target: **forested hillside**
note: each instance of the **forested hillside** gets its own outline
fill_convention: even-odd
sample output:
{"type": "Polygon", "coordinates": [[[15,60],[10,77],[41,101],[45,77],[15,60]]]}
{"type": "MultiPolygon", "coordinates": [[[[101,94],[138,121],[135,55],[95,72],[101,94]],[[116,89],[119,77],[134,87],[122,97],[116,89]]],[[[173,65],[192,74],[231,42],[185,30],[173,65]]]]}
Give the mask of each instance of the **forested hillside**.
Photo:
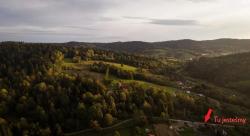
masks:
{"type": "Polygon", "coordinates": [[[150,56],[159,58],[164,57],[177,58],[175,59],[188,60],[198,58],[204,56],[211,57],[238,53],[250,51],[250,40],[246,39],[224,39],[210,40],[198,41],[186,39],[182,40],[171,41],[155,42],[144,42],[138,41],[124,42],[102,43],[86,43],[72,42],[68,44],[73,45],[92,47],[120,52],[122,52],[138,54],[146,56],[150,56]]]}
{"type": "Polygon", "coordinates": [[[243,54],[238,54],[232,55],[213,58],[200,58],[199,60],[193,61],[188,64],[186,69],[192,77],[203,79],[218,85],[231,88],[246,94],[250,95],[249,88],[250,90],[250,53],[241,53],[243,54]]]}
{"type": "MultiPolygon", "coordinates": [[[[139,120],[142,124],[134,130],[133,123],[131,133],[134,135],[145,135],[145,125],[149,124],[153,117],[158,117],[162,119],[167,119],[171,118],[198,121],[203,121],[203,116],[209,107],[217,110],[218,114],[227,115],[236,115],[248,117],[250,112],[248,105],[243,103],[241,98],[231,99],[231,96],[225,95],[223,89],[211,86],[182,76],[179,72],[183,65],[177,61],[162,61],[154,58],[124,53],[119,53],[92,48],[88,48],[79,46],[71,46],[63,44],[42,44],[15,42],[4,42],[0,44],[0,124],[1,128],[6,128],[0,130],[1,134],[18,136],[21,135],[62,135],[73,132],[90,129],[97,133],[103,128],[110,127],[123,121],[131,119],[139,120]],[[209,90],[221,92],[219,95],[215,94],[209,90]],[[198,94],[199,91],[208,92],[203,94],[198,94]]],[[[107,136],[113,135],[114,130],[107,136]]]]}

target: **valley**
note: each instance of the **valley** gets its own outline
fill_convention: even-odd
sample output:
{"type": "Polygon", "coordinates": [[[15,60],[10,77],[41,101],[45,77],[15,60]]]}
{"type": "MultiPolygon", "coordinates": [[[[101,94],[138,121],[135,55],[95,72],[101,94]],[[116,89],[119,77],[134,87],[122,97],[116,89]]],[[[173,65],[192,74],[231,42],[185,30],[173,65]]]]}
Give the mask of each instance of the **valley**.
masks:
{"type": "Polygon", "coordinates": [[[119,52],[92,47],[76,46],[61,44],[42,44],[15,42],[3,42],[0,46],[0,89],[1,104],[0,109],[1,127],[6,129],[0,132],[6,134],[21,135],[25,134],[34,135],[67,135],[78,136],[85,135],[96,136],[101,135],[114,136],[126,136],[130,135],[143,136],[147,134],[158,135],[183,136],[196,134],[203,135],[214,135],[217,133],[226,133],[232,135],[246,135],[249,129],[249,122],[243,125],[237,124],[224,124],[226,125],[215,124],[213,116],[238,117],[250,118],[250,103],[246,85],[243,90],[239,84],[247,84],[248,78],[248,53],[244,53],[217,57],[200,58],[198,57],[191,61],[177,58],[161,57],[153,57],[150,55],[137,55],[133,53],[119,52]],[[213,108],[213,113],[210,121],[204,124],[204,116],[209,108],[213,108]]]}

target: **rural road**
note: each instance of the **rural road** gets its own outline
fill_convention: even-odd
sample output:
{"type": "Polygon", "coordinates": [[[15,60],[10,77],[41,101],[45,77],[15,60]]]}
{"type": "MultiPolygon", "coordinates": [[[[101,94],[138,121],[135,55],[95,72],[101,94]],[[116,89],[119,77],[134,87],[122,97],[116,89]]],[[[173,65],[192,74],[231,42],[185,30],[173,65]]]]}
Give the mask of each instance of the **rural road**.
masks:
{"type": "MultiPolygon", "coordinates": [[[[220,127],[218,126],[222,127],[221,126],[229,128],[233,128],[235,126],[220,124],[208,123],[200,122],[196,122],[185,120],[171,119],[169,119],[167,120],[173,123],[176,122],[176,123],[180,123],[185,124],[189,126],[199,126],[203,125],[206,126],[204,125],[211,126],[215,126],[213,127],[217,126],[220,127]]],[[[76,132],[69,133],[63,134],[66,136],[75,136],[84,135],[85,133],[93,131],[95,129],[87,129],[85,130],[78,131],[76,132]]],[[[121,125],[122,126],[124,124],[134,120],[135,119],[128,119],[126,120],[125,120],[113,125],[113,126],[102,128],[103,130],[107,130],[115,128],[121,125]]],[[[158,118],[157,116],[156,118],[158,118]]]]}
{"type": "Polygon", "coordinates": [[[189,125],[201,125],[216,126],[221,126],[231,128],[235,127],[231,125],[218,124],[212,123],[197,122],[190,121],[186,120],[170,119],[169,120],[169,121],[174,122],[178,122],[185,123],[189,125]]]}

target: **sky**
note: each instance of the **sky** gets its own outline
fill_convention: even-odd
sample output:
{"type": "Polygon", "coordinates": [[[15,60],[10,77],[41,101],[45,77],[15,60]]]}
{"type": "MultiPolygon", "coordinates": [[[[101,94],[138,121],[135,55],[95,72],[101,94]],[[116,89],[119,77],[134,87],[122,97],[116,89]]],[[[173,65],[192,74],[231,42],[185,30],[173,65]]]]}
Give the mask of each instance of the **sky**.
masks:
{"type": "Polygon", "coordinates": [[[70,41],[93,42],[137,41],[146,41],[150,42],[183,39],[187,39],[202,40],[224,38],[233,38],[250,39],[250,0],[0,0],[0,41],[15,41],[38,42],[66,42],[70,41]]]}

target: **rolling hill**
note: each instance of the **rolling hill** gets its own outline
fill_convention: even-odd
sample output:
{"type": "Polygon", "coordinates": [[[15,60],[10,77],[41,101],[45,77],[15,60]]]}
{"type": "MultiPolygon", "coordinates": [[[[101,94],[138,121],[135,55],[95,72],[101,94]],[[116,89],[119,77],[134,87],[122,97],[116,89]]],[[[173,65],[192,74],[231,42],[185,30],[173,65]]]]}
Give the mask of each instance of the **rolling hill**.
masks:
{"type": "Polygon", "coordinates": [[[73,42],[65,43],[66,45],[75,46],[81,46],[90,47],[108,50],[119,52],[133,53],[136,54],[149,56],[158,58],[161,57],[171,57],[183,60],[190,60],[196,58],[198,58],[204,56],[211,57],[240,53],[250,51],[250,40],[248,39],[222,39],[210,40],[198,41],[187,39],[183,39],[185,40],[166,41],[160,42],[147,42],[137,41],[123,42],[101,43],[93,43],[73,42]]]}
{"type": "MultiPolygon", "coordinates": [[[[209,128],[200,124],[208,108],[214,108],[215,115],[228,116],[241,116],[246,118],[250,118],[250,101],[246,94],[231,87],[227,86],[232,83],[237,87],[239,83],[248,85],[249,71],[248,73],[250,53],[246,53],[212,58],[205,58],[195,59],[187,63],[182,61],[178,61],[177,56],[174,61],[167,60],[165,64],[162,59],[158,59],[148,54],[142,55],[144,50],[150,51],[157,48],[161,51],[166,45],[162,43],[126,42],[134,45],[128,45],[124,43],[116,43],[115,48],[111,47],[114,43],[107,44],[95,43],[80,43],[76,42],[64,43],[35,43],[13,42],[2,42],[0,48],[0,128],[6,128],[6,132],[1,130],[0,133],[10,133],[14,135],[28,134],[31,135],[57,135],[72,134],[78,136],[78,132],[94,132],[90,135],[96,136],[105,132],[109,135],[117,131],[123,136],[130,133],[140,134],[144,134],[147,128],[154,130],[160,129],[155,124],[173,120],[179,120],[185,130],[174,129],[184,135],[187,133],[198,133],[187,126],[184,122],[198,122],[197,129],[209,128]],[[218,82],[214,78],[222,79],[225,82],[218,82]],[[225,78],[225,76],[232,77],[234,78],[225,78]],[[121,54],[121,50],[126,51],[121,54]],[[155,121],[153,117],[157,117],[155,121]]],[[[177,55],[173,50],[180,51],[179,54],[185,56],[185,53],[195,52],[197,58],[207,45],[196,45],[198,41],[185,40],[183,41],[170,41],[171,44],[166,44],[167,50],[172,50],[170,55],[177,55]]],[[[242,135],[249,131],[243,126],[243,130],[230,129],[226,132],[237,131],[242,135]]],[[[242,49],[248,47],[247,43],[241,45],[242,49]]],[[[209,50],[215,50],[216,47],[211,46],[209,50]]],[[[168,127],[175,124],[171,122],[168,127]]],[[[227,50],[232,50],[225,45],[227,50]]],[[[208,130],[208,132],[213,132],[213,130],[208,130]]]]}
{"type": "Polygon", "coordinates": [[[213,83],[222,86],[231,88],[242,92],[246,94],[250,95],[249,88],[250,90],[250,53],[240,53],[242,54],[238,54],[223,56],[212,58],[201,58],[198,60],[193,61],[189,63],[188,64],[186,68],[187,72],[193,77],[202,79],[213,83]]]}

